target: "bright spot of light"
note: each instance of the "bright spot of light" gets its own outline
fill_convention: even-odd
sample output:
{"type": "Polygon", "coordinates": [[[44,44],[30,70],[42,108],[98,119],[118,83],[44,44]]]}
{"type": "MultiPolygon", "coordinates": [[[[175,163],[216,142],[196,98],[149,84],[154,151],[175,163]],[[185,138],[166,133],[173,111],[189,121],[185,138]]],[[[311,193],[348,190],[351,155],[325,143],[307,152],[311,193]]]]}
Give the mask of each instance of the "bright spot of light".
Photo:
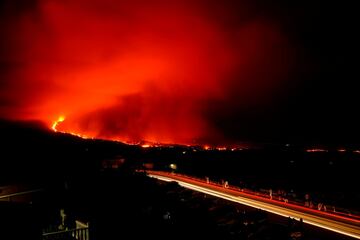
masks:
{"type": "Polygon", "coordinates": [[[178,169],[177,168],[177,165],[172,163],[171,165],[170,163],[170,168],[174,170],[178,169]]]}

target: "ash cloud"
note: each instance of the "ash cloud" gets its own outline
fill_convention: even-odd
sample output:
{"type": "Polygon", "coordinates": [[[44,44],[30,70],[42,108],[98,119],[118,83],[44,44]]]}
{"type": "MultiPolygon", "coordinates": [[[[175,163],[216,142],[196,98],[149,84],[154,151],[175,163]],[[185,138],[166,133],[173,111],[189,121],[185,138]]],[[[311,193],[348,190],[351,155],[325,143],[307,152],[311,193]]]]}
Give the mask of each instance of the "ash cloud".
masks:
{"type": "Polygon", "coordinates": [[[251,109],[258,109],[276,101],[289,85],[289,73],[292,68],[294,52],[288,39],[276,22],[258,6],[247,0],[234,4],[230,1],[123,1],[106,0],[52,1],[38,0],[24,6],[18,1],[6,1],[2,5],[2,16],[1,69],[0,113],[3,117],[13,119],[35,119],[44,121],[49,125],[62,114],[67,118],[59,127],[63,131],[74,132],[96,137],[131,141],[146,140],[164,142],[185,143],[222,141],[230,141],[235,137],[228,134],[231,129],[222,125],[235,126],[239,116],[251,109]]]}

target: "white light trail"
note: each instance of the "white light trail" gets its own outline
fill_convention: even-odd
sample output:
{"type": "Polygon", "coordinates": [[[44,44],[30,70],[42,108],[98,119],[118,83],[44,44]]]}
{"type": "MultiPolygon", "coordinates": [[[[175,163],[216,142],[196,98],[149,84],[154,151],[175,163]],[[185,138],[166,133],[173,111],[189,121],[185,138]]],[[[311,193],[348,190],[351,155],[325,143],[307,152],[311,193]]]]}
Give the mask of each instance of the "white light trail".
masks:
{"type": "Polygon", "coordinates": [[[169,182],[174,181],[178,183],[179,185],[192,190],[204,193],[238,203],[262,210],[285,217],[289,217],[293,218],[297,220],[303,219],[303,222],[318,227],[342,234],[348,236],[360,239],[360,226],[356,225],[353,225],[319,216],[314,215],[310,213],[304,213],[300,211],[286,208],[274,204],[262,202],[263,201],[233,195],[197,185],[169,177],[162,176],[151,173],[149,176],[160,180],[169,182]]]}

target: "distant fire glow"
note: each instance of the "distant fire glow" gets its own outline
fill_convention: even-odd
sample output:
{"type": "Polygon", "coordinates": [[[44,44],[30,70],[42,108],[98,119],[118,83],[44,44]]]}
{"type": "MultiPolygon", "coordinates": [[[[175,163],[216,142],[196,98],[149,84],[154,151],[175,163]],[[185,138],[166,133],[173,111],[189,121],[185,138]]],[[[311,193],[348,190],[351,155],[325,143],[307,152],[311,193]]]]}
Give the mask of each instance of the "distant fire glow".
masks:
{"type": "Polygon", "coordinates": [[[148,1],[82,0],[72,1],[55,0],[51,1],[33,1],[14,13],[16,8],[8,8],[9,12],[2,20],[6,24],[0,29],[6,51],[2,51],[0,60],[8,67],[1,80],[7,83],[0,86],[0,113],[4,118],[26,120],[41,120],[55,131],[71,133],[78,136],[116,140],[132,143],[142,141],[166,143],[197,144],[210,144],[217,140],[219,147],[226,138],[215,118],[223,115],[221,111],[241,111],[251,105],[266,103],[276,95],[276,90],[286,83],[292,57],[288,41],[277,24],[264,16],[260,16],[248,3],[237,2],[238,11],[233,11],[231,4],[219,3],[213,4],[207,1],[176,0],[172,1],[148,1]],[[213,108],[216,104],[219,110],[215,116],[213,108]],[[67,118],[61,117],[55,121],[61,113],[67,118]]]}
{"type": "Polygon", "coordinates": [[[202,149],[206,150],[210,150],[212,148],[210,146],[206,145],[202,147],[204,148],[202,149]]]}
{"type": "Polygon", "coordinates": [[[319,148],[314,148],[310,149],[308,149],[305,151],[311,153],[314,152],[328,152],[328,150],[319,148]]]}

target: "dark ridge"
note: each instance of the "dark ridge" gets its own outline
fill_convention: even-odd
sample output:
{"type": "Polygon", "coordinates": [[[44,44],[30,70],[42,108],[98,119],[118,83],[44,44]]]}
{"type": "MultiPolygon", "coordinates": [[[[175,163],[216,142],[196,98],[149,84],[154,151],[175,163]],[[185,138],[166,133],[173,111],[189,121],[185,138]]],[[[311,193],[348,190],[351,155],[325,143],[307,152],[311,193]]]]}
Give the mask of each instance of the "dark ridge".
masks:
{"type": "Polygon", "coordinates": [[[120,153],[129,151],[132,147],[126,145],[121,143],[101,140],[84,139],[68,134],[54,132],[47,128],[42,123],[34,121],[26,122],[0,120],[1,155],[0,166],[0,184],[11,184],[29,182],[38,182],[42,183],[54,180],[58,180],[71,175],[82,177],[95,169],[102,159],[113,157],[120,153]]]}

